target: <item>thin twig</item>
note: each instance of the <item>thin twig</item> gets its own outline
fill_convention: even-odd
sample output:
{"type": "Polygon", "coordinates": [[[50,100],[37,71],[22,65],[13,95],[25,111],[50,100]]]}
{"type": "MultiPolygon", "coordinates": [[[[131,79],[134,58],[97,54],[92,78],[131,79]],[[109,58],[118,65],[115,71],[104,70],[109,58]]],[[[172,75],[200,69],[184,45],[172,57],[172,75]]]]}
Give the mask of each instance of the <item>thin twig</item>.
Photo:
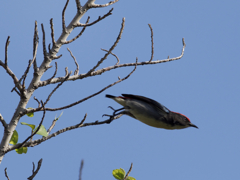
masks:
{"type": "Polygon", "coordinates": [[[5,130],[6,129],[7,129],[8,126],[6,122],[0,113],[0,120],[5,130]]]}
{"type": "Polygon", "coordinates": [[[151,26],[151,24],[148,24],[151,31],[151,57],[149,61],[150,63],[153,59],[154,55],[154,49],[153,36],[153,30],[151,26]]]}
{"type": "Polygon", "coordinates": [[[53,94],[65,81],[69,78],[70,74],[70,72],[63,80],[63,81],[56,86],[49,95],[45,102],[44,103],[44,107],[50,99],[53,94]]]}
{"type": "Polygon", "coordinates": [[[76,69],[74,73],[74,75],[78,75],[79,71],[79,66],[76,60],[76,59],[69,48],[67,48],[67,49],[74,60],[74,61],[76,65],[76,69]]]}
{"type": "MultiPolygon", "coordinates": [[[[72,39],[68,41],[62,42],[64,44],[68,44],[74,41],[82,35],[86,28],[86,27],[87,26],[83,27],[79,34],[72,39]]],[[[89,15],[86,22],[87,23],[88,23],[90,19],[89,15]]]]}
{"type": "Polygon", "coordinates": [[[123,180],[126,180],[130,173],[132,169],[133,164],[132,162],[128,172],[127,173],[123,180]]]}
{"type": "Polygon", "coordinates": [[[111,9],[110,9],[108,13],[104,14],[101,18],[101,16],[98,17],[98,19],[90,23],[86,22],[85,24],[79,23],[76,25],[74,26],[77,27],[82,27],[91,26],[102,20],[111,15],[112,15],[113,8],[111,9]]]}
{"type": "MultiPolygon", "coordinates": [[[[118,56],[111,52],[109,53],[112,54],[115,58],[116,56],[117,62],[115,65],[118,65],[120,62],[119,58],[118,57],[118,56]]],[[[108,50],[104,49],[101,48],[101,50],[108,52],[110,52],[108,50]]]]}
{"type": "Polygon", "coordinates": [[[52,43],[54,47],[56,43],[55,40],[54,33],[54,29],[53,25],[54,27],[53,22],[53,18],[50,19],[51,31],[51,33],[52,43]]]}
{"type": "Polygon", "coordinates": [[[47,53],[45,39],[45,32],[43,24],[41,24],[42,31],[43,35],[43,43],[42,41],[43,45],[43,51],[44,59],[45,61],[47,57],[47,53]]]}
{"type": "Polygon", "coordinates": [[[34,72],[37,73],[37,63],[36,59],[37,51],[39,40],[38,32],[37,25],[37,21],[35,21],[34,37],[33,42],[33,64],[34,72]]]}
{"type": "Polygon", "coordinates": [[[113,1],[108,2],[110,3],[102,4],[91,4],[90,3],[89,8],[99,8],[109,6],[119,1],[120,0],[115,0],[113,1]]]}
{"type": "Polygon", "coordinates": [[[7,172],[7,168],[5,168],[4,171],[5,171],[5,175],[8,180],[10,180],[10,178],[8,176],[7,172]]]}
{"type": "Polygon", "coordinates": [[[38,108],[42,107],[41,106],[41,104],[39,100],[34,96],[34,100],[36,100],[38,104],[38,108]]]}
{"type": "Polygon", "coordinates": [[[47,81],[49,82],[56,76],[58,68],[57,63],[56,61],[55,63],[55,71],[52,77],[46,80],[47,81]]]}
{"type": "Polygon", "coordinates": [[[82,159],[79,171],[79,180],[83,179],[82,178],[82,171],[84,163],[84,161],[82,159]]]}
{"type": "Polygon", "coordinates": [[[10,41],[9,42],[10,37],[9,35],[6,41],[5,48],[5,65],[7,68],[8,64],[8,48],[10,41]]]}
{"type": "Polygon", "coordinates": [[[67,1],[62,12],[62,27],[63,33],[67,33],[65,22],[65,12],[69,2],[69,0],[67,0],[67,1]]]}
{"type": "Polygon", "coordinates": [[[108,56],[114,49],[121,38],[121,36],[123,32],[125,24],[125,18],[122,19],[121,27],[120,31],[116,40],[109,50],[108,51],[101,60],[99,60],[97,64],[91,69],[87,72],[87,75],[94,71],[99,65],[100,67],[100,65],[108,56]]]}
{"type": "Polygon", "coordinates": [[[42,163],[42,158],[38,161],[38,165],[36,171],[35,170],[35,165],[33,161],[33,167],[32,174],[29,178],[28,176],[28,180],[32,180],[37,174],[41,167],[42,163]]]}

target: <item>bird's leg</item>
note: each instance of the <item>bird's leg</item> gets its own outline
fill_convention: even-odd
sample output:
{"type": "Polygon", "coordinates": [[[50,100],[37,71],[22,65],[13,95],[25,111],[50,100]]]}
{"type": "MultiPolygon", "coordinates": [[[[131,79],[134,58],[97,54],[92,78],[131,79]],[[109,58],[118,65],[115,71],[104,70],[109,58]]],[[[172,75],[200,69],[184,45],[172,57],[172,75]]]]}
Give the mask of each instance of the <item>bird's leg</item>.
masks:
{"type": "Polygon", "coordinates": [[[116,112],[121,111],[119,110],[124,110],[125,108],[124,107],[116,110],[110,106],[108,107],[110,108],[114,111],[113,114],[114,115],[103,114],[102,117],[105,116],[111,117],[110,118],[108,123],[111,123],[114,119],[114,117],[120,114],[124,114],[124,111],[120,112],[116,114],[116,112]]]}

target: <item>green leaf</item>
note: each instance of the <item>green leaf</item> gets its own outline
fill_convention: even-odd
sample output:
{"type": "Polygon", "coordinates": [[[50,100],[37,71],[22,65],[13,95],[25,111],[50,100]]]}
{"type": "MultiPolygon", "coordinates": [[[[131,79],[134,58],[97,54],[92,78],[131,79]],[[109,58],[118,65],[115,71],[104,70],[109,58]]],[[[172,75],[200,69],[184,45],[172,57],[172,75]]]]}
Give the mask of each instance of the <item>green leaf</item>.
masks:
{"type": "MultiPolygon", "coordinates": [[[[27,113],[28,118],[29,117],[33,117],[34,115],[34,113],[32,111],[31,113],[27,113]]],[[[30,107],[28,108],[26,109],[34,109],[30,107]]]]}
{"type": "MultiPolygon", "coordinates": [[[[45,137],[49,135],[48,134],[44,126],[42,125],[41,124],[40,128],[36,134],[37,134],[41,135],[45,137]]],[[[32,131],[36,131],[37,127],[35,129],[35,125],[34,124],[30,124],[23,122],[21,122],[22,125],[26,125],[32,128],[32,131]]]]}
{"type": "MultiPolygon", "coordinates": [[[[42,125],[41,124],[40,128],[36,134],[37,134],[41,135],[45,137],[49,135],[48,134],[44,126],[42,125]]],[[[35,131],[37,129],[36,127],[35,131]]]]}
{"type": "Polygon", "coordinates": [[[120,168],[121,169],[116,169],[112,171],[113,176],[117,179],[122,180],[120,179],[124,179],[126,173],[125,173],[124,169],[120,168]]]}
{"type": "Polygon", "coordinates": [[[16,130],[15,129],[12,135],[11,139],[9,143],[14,145],[17,144],[18,140],[18,134],[16,130]]]}
{"type": "Polygon", "coordinates": [[[26,148],[28,147],[22,147],[18,149],[15,149],[15,151],[19,154],[25,153],[26,154],[28,149],[26,148]]]}
{"type": "Polygon", "coordinates": [[[128,175],[127,180],[137,180],[135,178],[129,176],[128,175]]]}
{"type": "Polygon", "coordinates": [[[63,112],[63,110],[60,115],[58,115],[60,116],[56,118],[56,115],[55,118],[54,120],[56,121],[62,116],[63,112]]]}
{"type": "Polygon", "coordinates": [[[32,128],[33,131],[35,129],[35,125],[34,124],[30,124],[23,122],[21,122],[22,125],[26,125],[32,128]]]}

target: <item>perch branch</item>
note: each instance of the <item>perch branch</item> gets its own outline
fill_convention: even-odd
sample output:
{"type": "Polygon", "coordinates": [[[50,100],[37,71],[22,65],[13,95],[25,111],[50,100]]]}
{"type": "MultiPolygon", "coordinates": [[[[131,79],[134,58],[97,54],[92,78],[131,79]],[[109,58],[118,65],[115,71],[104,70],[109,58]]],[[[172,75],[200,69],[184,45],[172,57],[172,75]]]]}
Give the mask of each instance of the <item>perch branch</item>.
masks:
{"type": "Polygon", "coordinates": [[[53,22],[53,18],[50,19],[51,31],[51,33],[52,43],[54,47],[56,44],[54,34],[54,29],[53,25],[54,27],[53,22]]]}
{"type": "Polygon", "coordinates": [[[46,46],[45,39],[45,32],[43,24],[41,24],[42,31],[43,35],[43,43],[42,41],[43,45],[43,51],[44,59],[46,62],[47,54],[46,46]]]}

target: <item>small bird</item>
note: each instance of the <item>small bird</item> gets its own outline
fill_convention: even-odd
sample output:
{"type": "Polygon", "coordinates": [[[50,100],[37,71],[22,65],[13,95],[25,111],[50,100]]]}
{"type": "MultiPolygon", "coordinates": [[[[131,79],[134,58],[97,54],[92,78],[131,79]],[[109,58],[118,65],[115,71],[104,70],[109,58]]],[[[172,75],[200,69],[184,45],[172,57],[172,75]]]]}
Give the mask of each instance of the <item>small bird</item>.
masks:
{"type": "Polygon", "coordinates": [[[116,96],[108,95],[107,93],[106,97],[115,100],[115,101],[123,106],[124,107],[116,110],[111,107],[110,108],[114,110],[114,111],[113,115],[108,115],[104,114],[104,116],[110,116],[110,122],[112,121],[114,117],[120,114],[124,114],[136,119],[150,126],[167,129],[170,130],[179,129],[183,129],[189,127],[193,127],[198,128],[196,125],[192,124],[188,118],[182,114],[171,111],[167,108],[161,104],[149,98],[143,96],[128,94],[122,94],[122,96],[116,96]],[[119,111],[122,111],[118,113],[115,113],[119,111]]]}

